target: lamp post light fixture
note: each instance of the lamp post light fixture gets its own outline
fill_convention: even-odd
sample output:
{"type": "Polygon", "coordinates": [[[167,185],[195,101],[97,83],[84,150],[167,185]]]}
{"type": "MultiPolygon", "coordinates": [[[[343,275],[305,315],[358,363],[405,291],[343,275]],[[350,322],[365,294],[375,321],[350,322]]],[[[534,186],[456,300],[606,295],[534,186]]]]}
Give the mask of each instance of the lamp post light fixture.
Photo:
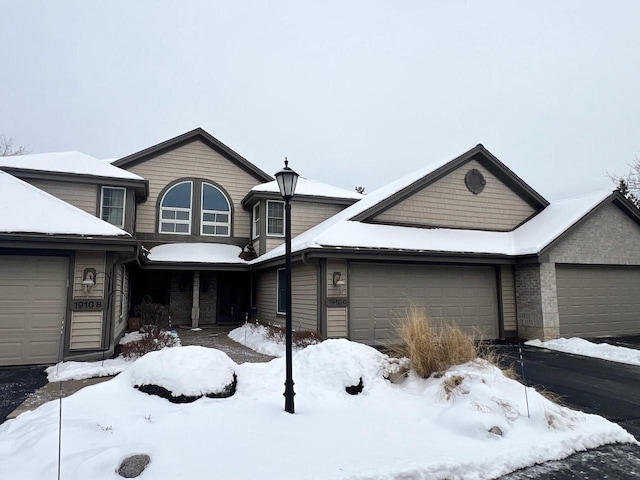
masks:
{"type": "Polygon", "coordinates": [[[284,394],[285,398],[285,411],[294,414],[294,384],[292,376],[292,316],[291,273],[292,269],[291,260],[291,208],[290,201],[294,194],[298,178],[298,174],[288,166],[288,161],[285,156],[285,167],[275,174],[280,193],[284,200],[285,204],[285,258],[286,322],[285,343],[286,341],[286,371],[285,390],[284,394]]]}

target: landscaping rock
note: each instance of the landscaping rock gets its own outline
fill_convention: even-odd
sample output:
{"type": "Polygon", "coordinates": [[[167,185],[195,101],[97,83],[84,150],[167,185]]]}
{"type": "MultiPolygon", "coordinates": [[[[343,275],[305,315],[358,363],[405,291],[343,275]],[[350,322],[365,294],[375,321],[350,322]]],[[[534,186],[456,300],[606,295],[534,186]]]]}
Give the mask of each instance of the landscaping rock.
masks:
{"type": "Polygon", "coordinates": [[[488,432],[498,436],[503,436],[503,433],[501,429],[497,426],[493,426],[488,432]]]}
{"type": "Polygon", "coordinates": [[[172,403],[191,403],[205,396],[208,398],[226,398],[236,394],[237,378],[234,372],[232,382],[224,387],[221,391],[217,392],[192,396],[180,395],[175,395],[170,391],[162,386],[154,385],[135,385],[135,388],[144,393],[155,395],[168,400],[172,403]]]}
{"type": "Polygon", "coordinates": [[[136,478],[144,471],[146,467],[150,462],[150,457],[145,454],[138,454],[127,457],[123,460],[119,467],[117,471],[118,475],[125,478],[136,478]]]}
{"type": "Polygon", "coordinates": [[[356,395],[362,392],[363,388],[363,380],[361,376],[358,385],[350,386],[345,387],[346,392],[351,395],[356,395]]]}

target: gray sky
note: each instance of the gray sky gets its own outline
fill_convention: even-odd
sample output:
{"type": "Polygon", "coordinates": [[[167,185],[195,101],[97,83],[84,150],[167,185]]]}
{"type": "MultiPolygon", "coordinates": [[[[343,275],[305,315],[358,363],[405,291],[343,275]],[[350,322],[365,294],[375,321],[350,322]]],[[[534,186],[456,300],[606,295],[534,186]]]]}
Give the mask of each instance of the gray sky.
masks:
{"type": "Polygon", "coordinates": [[[569,1],[503,2],[402,0],[372,1],[66,1],[15,1],[3,2],[0,18],[0,44],[2,48],[0,132],[35,153],[75,149],[100,158],[124,156],[200,126],[270,174],[279,169],[285,155],[300,175],[351,189],[362,184],[370,191],[437,159],[453,157],[480,142],[545,197],[552,200],[614,187],[606,172],[624,173],[640,149],[640,1],[569,1]]]}

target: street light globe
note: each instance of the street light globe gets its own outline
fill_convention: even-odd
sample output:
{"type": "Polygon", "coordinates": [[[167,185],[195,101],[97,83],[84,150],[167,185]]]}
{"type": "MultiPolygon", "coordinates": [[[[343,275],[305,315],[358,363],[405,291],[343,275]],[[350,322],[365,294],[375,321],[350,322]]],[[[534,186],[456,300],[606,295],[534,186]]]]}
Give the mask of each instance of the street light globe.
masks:
{"type": "Polygon", "coordinates": [[[277,172],[276,171],[275,175],[282,198],[290,198],[294,195],[297,182],[299,175],[288,166],[288,161],[285,157],[285,167],[277,172]]]}

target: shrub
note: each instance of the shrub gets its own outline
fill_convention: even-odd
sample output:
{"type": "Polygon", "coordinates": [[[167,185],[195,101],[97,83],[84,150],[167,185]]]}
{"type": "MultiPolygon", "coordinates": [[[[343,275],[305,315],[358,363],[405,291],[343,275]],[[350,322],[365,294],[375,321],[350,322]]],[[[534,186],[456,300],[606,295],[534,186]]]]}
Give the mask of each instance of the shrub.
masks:
{"type": "Polygon", "coordinates": [[[437,326],[432,323],[424,311],[416,308],[411,308],[405,320],[398,328],[399,335],[403,342],[400,353],[408,357],[415,372],[422,377],[427,378],[434,373],[443,371],[454,365],[462,364],[478,358],[473,336],[462,331],[457,325],[441,322],[437,326]]]}
{"type": "Polygon", "coordinates": [[[177,346],[179,342],[178,338],[165,330],[155,326],[143,327],[144,332],[141,339],[132,341],[122,345],[121,354],[126,358],[134,359],[142,356],[147,353],[169,347],[177,346]]]}
{"type": "MultiPolygon", "coordinates": [[[[318,343],[322,342],[322,337],[319,332],[311,330],[292,330],[292,345],[301,348],[318,343]]],[[[256,323],[265,327],[268,333],[268,338],[275,340],[273,341],[284,343],[286,331],[284,326],[274,325],[261,321],[256,321],[256,323]]]]}

